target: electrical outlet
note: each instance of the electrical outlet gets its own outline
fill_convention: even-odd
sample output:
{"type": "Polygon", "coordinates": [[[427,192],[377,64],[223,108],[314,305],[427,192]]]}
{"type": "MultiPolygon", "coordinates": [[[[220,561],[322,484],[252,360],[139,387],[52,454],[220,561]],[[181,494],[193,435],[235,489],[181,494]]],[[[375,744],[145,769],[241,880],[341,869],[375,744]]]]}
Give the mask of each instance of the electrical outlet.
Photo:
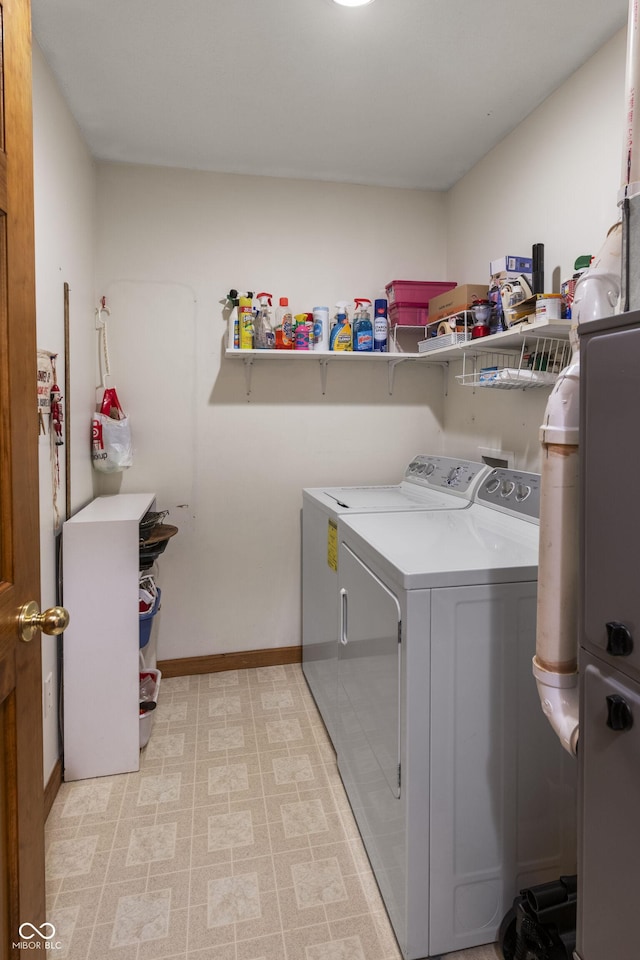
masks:
{"type": "Polygon", "coordinates": [[[46,717],[53,708],[54,705],[53,700],[53,677],[51,671],[45,679],[44,688],[44,716],[46,717]]]}

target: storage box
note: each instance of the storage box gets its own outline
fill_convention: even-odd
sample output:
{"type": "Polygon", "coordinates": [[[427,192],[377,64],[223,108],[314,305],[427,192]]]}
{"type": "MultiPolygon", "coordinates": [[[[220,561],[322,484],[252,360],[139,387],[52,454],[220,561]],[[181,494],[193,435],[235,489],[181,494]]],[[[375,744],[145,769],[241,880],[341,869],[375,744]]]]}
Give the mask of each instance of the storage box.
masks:
{"type": "Polygon", "coordinates": [[[429,302],[429,323],[470,308],[475,301],[488,299],[488,284],[467,284],[458,286],[433,298],[429,302]]]}
{"type": "Polygon", "coordinates": [[[521,257],[510,254],[490,262],[490,275],[492,276],[504,272],[508,272],[517,274],[524,273],[532,273],[533,269],[533,258],[521,257]]]}
{"type": "Polygon", "coordinates": [[[451,282],[392,280],[385,288],[390,309],[395,304],[399,305],[416,304],[424,306],[428,304],[432,298],[455,287],[455,283],[451,282]]]}
{"type": "Polygon", "coordinates": [[[392,326],[398,325],[403,326],[424,326],[428,322],[429,316],[429,309],[428,304],[418,304],[397,302],[389,307],[389,321],[392,326]]]}
{"type": "MultiPolygon", "coordinates": [[[[155,709],[148,711],[140,711],[139,718],[139,742],[140,748],[144,747],[148,742],[151,734],[151,730],[155,717],[155,709]]],[[[140,681],[147,677],[152,677],[155,683],[155,689],[153,697],[153,701],[157,706],[161,676],[161,671],[154,669],[145,669],[140,672],[140,681]]]]}

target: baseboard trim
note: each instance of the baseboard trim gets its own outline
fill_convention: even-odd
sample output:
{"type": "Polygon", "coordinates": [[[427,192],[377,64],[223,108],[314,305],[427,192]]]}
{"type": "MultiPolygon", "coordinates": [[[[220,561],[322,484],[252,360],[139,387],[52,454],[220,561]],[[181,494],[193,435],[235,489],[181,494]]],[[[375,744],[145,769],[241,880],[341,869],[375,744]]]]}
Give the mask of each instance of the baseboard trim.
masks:
{"type": "Polygon", "coordinates": [[[47,819],[56,797],[62,782],[62,764],[60,759],[57,759],[50,776],[45,787],[44,794],[44,821],[47,819]]]}
{"type": "Polygon", "coordinates": [[[302,648],[299,644],[295,646],[246,651],[241,652],[166,660],[159,661],[157,665],[164,678],[179,677],[267,666],[271,666],[302,662],[302,648]]]}

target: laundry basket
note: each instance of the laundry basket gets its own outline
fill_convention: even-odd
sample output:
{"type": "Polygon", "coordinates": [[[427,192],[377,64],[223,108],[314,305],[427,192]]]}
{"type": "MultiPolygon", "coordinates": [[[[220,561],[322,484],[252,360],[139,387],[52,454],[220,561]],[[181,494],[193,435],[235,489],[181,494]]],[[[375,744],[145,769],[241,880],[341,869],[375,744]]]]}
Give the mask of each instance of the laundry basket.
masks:
{"type": "Polygon", "coordinates": [[[152,728],[155,717],[155,709],[157,705],[161,678],[161,671],[154,669],[144,669],[140,671],[140,682],[141,686],[144,681],[150,680],[155,684],[150,699],[140,700],[139,726],[139,742],[140,748],[145,747],[150,738],[152,728]],[[153,708],[142,708],[145,703],[154,704],[153,708]]]}
{"type": "Polygon", "coordinates": [[[157,587],[157,592],[152,608],[144,612],[139,613],[139,647],[142,648],[148,644],[150,638],[153,619],[159,610],[161,603],[161,589],[157,587]]]}

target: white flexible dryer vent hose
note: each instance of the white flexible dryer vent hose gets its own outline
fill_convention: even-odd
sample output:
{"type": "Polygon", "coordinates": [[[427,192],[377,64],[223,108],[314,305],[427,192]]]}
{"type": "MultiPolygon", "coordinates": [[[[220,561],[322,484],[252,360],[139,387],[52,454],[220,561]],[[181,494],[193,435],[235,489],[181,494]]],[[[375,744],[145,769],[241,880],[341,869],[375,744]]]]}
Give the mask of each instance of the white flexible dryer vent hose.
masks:
{"type": "MultiPolygon", "coordinates": [[[[561,372],[549,398],[540,432],[542,451],[536,651],[533,661],[533,670],[543,711],[566,750],[575,756],[578,739],[578,587],[579,425],[580,363],[577,332],[572,332],[574,352],[570,365],[561,372]]],[[[621,269],[621,223],[612,227],[601,250],[578,282],[573,303],[575,325],[613,314],[619,301],[621,269]]]]}
{"type": "Polygon", "coordinates": [[[578,499],[579,355],[577,350],[571,364],[561,373],[549,399],[540,431],[542,454],[536,652],[533,662],[533,669],[543,710],[565,749],[572,754],[576,753],[578,730],[577,643],[578,580],[578,499]]]}

